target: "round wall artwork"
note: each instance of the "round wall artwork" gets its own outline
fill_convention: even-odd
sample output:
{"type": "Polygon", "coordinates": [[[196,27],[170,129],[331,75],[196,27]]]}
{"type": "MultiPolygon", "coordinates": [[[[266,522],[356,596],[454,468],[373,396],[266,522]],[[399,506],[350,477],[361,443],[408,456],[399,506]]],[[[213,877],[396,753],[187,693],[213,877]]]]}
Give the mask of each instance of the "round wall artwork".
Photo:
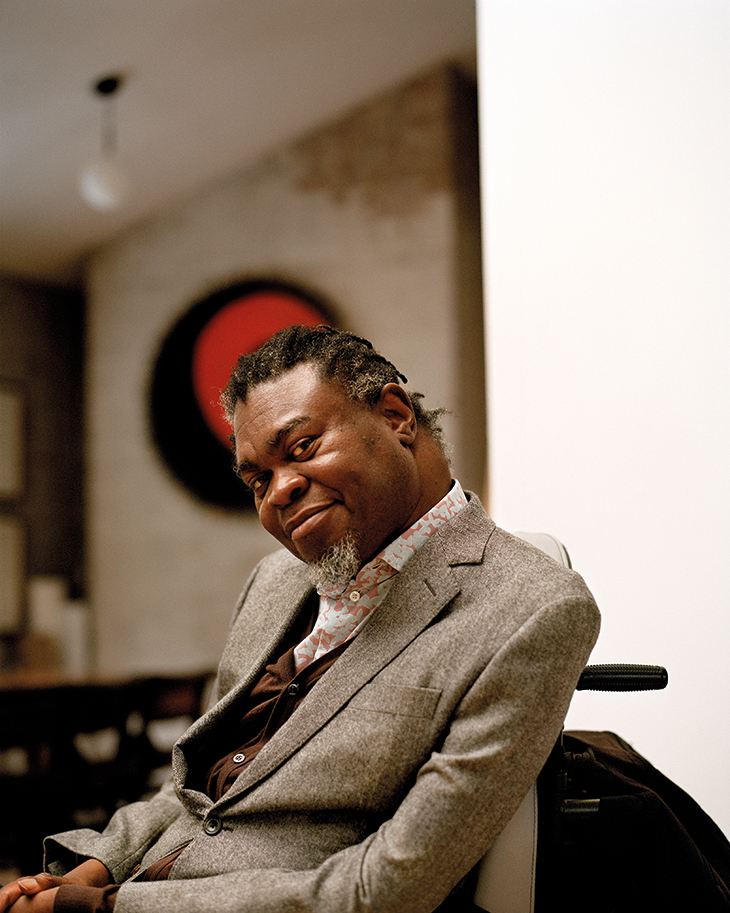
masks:
{"type": "Polygon", "coordinates": [[[297,287],[284,283],[262,280],[243,282],[221,289],[197,302],[176,322],[162,343],[154,365],[150,394],[150,422],[156,447],[174,476],[193,494],[206,503],[230,509],[247,509],[254,503],[248,491],[232,471],[232,450],[229,438],[231,430],[219,402],[219,397],[240,355],[253,351],[280,329],[295,324],[311,325],[333,324],[322,302],[297,287]]]}

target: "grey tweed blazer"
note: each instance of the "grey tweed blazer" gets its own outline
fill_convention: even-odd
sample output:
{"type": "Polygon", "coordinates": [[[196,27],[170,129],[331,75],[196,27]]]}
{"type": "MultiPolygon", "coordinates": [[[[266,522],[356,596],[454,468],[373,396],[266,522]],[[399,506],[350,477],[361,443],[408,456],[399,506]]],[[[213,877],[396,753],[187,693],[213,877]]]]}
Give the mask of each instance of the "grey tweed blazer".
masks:
{"type": "Polygon", "coordinates": [[[216,913],[312,911],[319,913],[429,913],[489,848],[535,779],[559,733],[575,685],[597,636],[600,616],[582,579],[529,545],[494,526],[474,494],[467,508],[439,530],[400,573],[388,596],[358,636],[225,795],[216,803],[188,785],[189,762],[202,742],[240,719],[242,702],[312,591],[305,567],[285,550],[266,558],[253,573],[237,605],[219,671],[219,701],[180,739],[173,752],[173,779],[151,801],[121,808],[103,834],[84,829],[47,839],[47,868],[59,874],[90,855],[104,862],[121,886],[115,913],[216,913]],[[140,882],[137,871],[185,844],[167,882],[140,882]]]}

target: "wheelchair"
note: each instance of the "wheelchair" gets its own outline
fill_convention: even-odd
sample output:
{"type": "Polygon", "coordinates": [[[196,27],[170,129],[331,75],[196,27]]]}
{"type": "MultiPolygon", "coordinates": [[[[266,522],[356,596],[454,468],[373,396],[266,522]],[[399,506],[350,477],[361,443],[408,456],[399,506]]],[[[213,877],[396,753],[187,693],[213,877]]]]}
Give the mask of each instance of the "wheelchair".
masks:
{"type": "MultiPolygon", "coordinates": [[[[555,909],[573,909],[562,902],[567,892],[564,880],[566,873],[565,855],[570,852],[570,845],[589,829],[591,821],[601,810],[602,797],[584,796],[571,780],[571,768],[575,765],[573,735],[562,732],[545,766],[514,815],[471,876],[473,888],[473,913],[550,913],[555,909]]],[[[668,676],[663,666],[608,664],[587,666],[581,676],[576,690],[602,690],[623,691],[656,690],[666,687],[668,676]]],[[[616,907],[617,912],[628,913],[628,908],[616,907]]],[[[602,909],[593,902],[590,910],[602,909]]]]}

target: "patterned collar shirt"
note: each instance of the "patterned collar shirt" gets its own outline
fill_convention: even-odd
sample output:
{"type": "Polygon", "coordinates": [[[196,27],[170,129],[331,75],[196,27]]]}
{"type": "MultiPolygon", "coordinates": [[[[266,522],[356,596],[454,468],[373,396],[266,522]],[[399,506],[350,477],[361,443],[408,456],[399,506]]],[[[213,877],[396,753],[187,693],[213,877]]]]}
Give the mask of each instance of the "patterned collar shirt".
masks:
{"type": "Polygon", "coordinates": [[[313,630],[294,650],[295,668],[299,671],[331,650],[354,637],[358,633],[385,598],[400,571],[437,529],[455,516],[468,503],[460,483],[455,480],[448,494],[429,511],[360,570],[354,579],[344,579],[332,586],[318,589],[320,600],[319,611],[313,630]]]}

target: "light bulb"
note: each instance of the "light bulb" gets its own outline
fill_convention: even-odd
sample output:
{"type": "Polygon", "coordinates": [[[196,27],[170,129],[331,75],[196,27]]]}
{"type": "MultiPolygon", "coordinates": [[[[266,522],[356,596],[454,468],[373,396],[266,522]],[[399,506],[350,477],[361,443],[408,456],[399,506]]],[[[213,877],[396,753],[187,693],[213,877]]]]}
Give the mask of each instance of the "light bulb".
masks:
{"type": "Polygon", "coordinates": [[[128,173],[117,158],[101,158],[86,165],[79,174],[78,186],[84,200],[93,208],[103,211],[110,211],[120,206],[126,199],[131,188],[131,181],[128,173]]]}

